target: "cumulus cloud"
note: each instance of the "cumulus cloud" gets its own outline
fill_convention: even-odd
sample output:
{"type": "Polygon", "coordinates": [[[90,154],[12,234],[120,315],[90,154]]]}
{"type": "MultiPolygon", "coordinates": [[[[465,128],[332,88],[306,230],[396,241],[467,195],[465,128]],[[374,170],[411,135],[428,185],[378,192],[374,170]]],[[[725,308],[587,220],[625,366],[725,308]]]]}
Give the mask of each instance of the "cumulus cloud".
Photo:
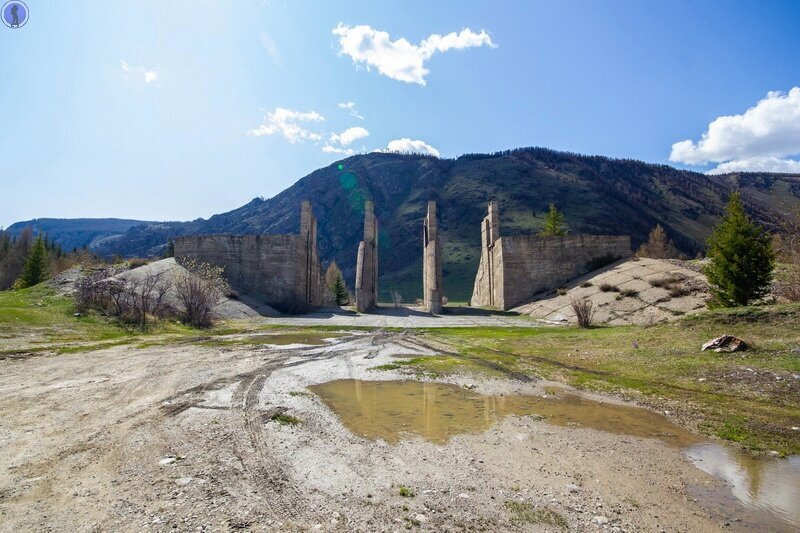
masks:
{"type": "Polygon", "coordinates": [[[322,152],[351,155],[355,152],[353,149],[348,147],[355,141],[366,137],[370,135],[369,131],[362,127],[351,127],[339,133],[334,133],[330,135],[329,142],[322,147],[322,152]]]}
{"type": "Polygon", "coordinates": [[[278,107],[273,111],[267,113],[262,124],[256,128],[248,131],[247,134],[251,136],[263,136],[267,135],[280,134],[291,143],[296,143],[303,140],[318,141],[322,140],[322,135],[306,128],[302,123],[308,123],[321,122],[325,120],[323,116],[314,111],[302,112],[285,108],[278,107]]]}
{"type": "Polygon", "coordinates": [[[339,103],[338,106],[339,108],[348,110],[350,115],[351,116],[360,120],[364,120],[364,117],[357,111],[355,102],[347,102],[345,103],[339,103]]]}
{"type": "Polygon", "coordinates": [[[387,146],[387,148],[379,151],[386,152],[413,153],[431,155],[438,157],[440,156],[440,152],[430,145],[421,140],[413,140],[409,138],[403,138],[390,141],[387,146]]]}
{"type": "Polygon", "coordinates": [[[745,171],[796,172],[800,162],[786,157],[800,155],[800,87],[794,87],[787,93],[773,91],[742,114],[718,117],[711,122],[699,141],[685,140],[673,144],[670,156],[670,161],[694,165],[719,164],[711,173],[745,171]]]}
{"type": "Polygon", "coordinates": [[[142,66],[130,66],[125,60],[121,60],[120,65],[123,75],[123,80],[128,81],[131,79],[137,79],[143,81],[148,85],[155,84],[158,80],[158,72],[154,70],[149,70],[142,66]]]}
{"type": "Polygon", "coordinates": [[[340,24],[331,32],[339,38],[339,55],[349,55],[355,64],[364,64],[368,70],[372,67],[377,68],[378,72],[392,79],[405,82],[426,85],[425,77],[429,72],[424,63],[431,58],[434,53],[483,46],[496,47],[487,31],[483,30],[477,33],[467,28],[458,33],[454,32],[444,35],[433,34],[416,45],[403,38],[392,41],[387,32],[376,30],[368,25],[361,25],[352,27],[340,24]]]}

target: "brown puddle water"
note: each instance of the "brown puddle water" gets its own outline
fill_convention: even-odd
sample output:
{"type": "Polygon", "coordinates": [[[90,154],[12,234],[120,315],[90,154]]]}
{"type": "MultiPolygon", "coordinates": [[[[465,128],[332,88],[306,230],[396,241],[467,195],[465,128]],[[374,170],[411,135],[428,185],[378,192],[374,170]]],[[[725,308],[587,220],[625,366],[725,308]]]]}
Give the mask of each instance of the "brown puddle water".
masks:
{"type": "MultiPolygon", "coordinates": [[[[536,415],[544,417],[548,423],[569,427],[585,427],[617,434],[660,439],[670,445],[681,448],[696,467],[728,483],[732,494],[748,511],[763,512],[770,518],[770,527],[800,527],[800,456],[783,459],[761,459],[748,456],[722,445],[711,443],[671,422],[665,417],[649,410],[631,406],[600,402],[560,391],[546,396],[522,395],[486,396],[450,384],[412,381],[367,381],[347,379],[333,381],[309,387],[339,416],[346,428],[355,434],[371,439],[381,439],[394,444],[405,438],[417,436],[434,443],[444,444],[454,435],[483,432],[508,415],[536,415]]],[[[763,517],[753,516],[756,522],[763,517]]]]}

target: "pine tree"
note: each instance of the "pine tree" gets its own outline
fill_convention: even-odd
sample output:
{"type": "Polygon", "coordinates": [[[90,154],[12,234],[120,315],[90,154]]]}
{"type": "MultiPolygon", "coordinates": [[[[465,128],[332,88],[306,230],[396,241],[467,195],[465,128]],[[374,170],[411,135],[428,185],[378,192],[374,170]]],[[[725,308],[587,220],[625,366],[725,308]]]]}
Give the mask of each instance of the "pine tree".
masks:
{"type": "Polygon", "coordinates": [[[745,212],[739,193],[735,191],[731,196],[722,220],[714,229],[708,241],[708,256],[712,261],[703,269],[711,287],[712,300],[708,304],[713,307],[731,307],[745,305],[765,295],[770,289],[774,264],[774,253],[772,249],[770,236],[762,228],[751,221],[745,212]]]}
{"type": "Polygon", "coordinates": [[[36,239],[26,259],[22,274],[19,279],[19,286],[23,288],[26,287],[31,287],[40,283],[48,278],[48,262],[46,245],[43,237],[40,234],[36,239]]]}
{"type": "Polygon", "coordinates": [[[346,287],[342,278],[341,273],[339,273],[336,278],[333,289],[334,294],[337,307],[338,306],[347,305],[349,299],[346,287]]]}
{"type": "Polygon", "coordinates": [[[549,210],[545,217],[544,229],[538,234],[543,237],[556,236],[565,236],[567,233],[563,213],[558,211],[554,203],[549,204],[549,210]]]}
{"type": "Polygon", "coordinates": [[[679,254],[677,249],[672,241],[668,237],[663,227],[658,223],[649,235],[648,242],[641,245],[636,254],[639,257],[645,257],[659,259],[676,258],[679,254]]]}

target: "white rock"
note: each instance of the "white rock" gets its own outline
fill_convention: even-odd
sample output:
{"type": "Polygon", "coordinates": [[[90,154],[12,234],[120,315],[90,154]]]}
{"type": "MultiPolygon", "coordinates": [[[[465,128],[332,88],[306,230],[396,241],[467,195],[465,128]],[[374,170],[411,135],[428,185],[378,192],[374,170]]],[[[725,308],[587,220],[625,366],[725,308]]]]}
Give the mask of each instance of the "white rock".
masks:
{"type": "Polygon", "coordinates": [[[166,457],[158,462],[161,465],[167,465],[175,463],[177,460],[177,458],[173,456],[169,456],[171,457],[166,457]]]}
{"type": "Polygon", "coordinates": [[[580,492],[581,488],[581,487],[573,483],[569,483],[565,485],[567,491],[571,493],[575,493],[580,492]]]}
{"type": "Polygon", "coordinates": [[[415,520],[421,523],[427,521],[427,517],[423,514],[416,514],[414,518],[415,518],[415,520]]]}
{"type": "Polygon", "coordinates": [[[608,524],[609,521],[608,521],[607,517],[601,515],[597,515],[592,518],[592,522],[598,525],[604,525],[608,524]]]}
{"type": "Polygon", "coordinates": [[[470,496],[468,494],[464,493],[460,493],[459,495],[458,493],[458,498],[466,499],[470,499],[470,496]]]}
{"type": "Polygon", "coordinates": [[[188,485],[192,480],[192,478],[190,477],[183,477],[175,479],[175,482],[177,485],[182,486],[188,485]]]}

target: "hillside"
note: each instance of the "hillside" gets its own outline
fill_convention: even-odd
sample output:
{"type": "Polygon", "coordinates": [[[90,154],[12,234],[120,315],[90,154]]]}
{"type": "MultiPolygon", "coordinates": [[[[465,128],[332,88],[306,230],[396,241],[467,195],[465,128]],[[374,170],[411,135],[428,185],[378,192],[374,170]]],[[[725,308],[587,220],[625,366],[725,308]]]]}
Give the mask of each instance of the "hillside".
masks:
{"type": "Polygon", "coordinates": [[[374,199],[380,224],[381,299],[388,299],[388,290],[399,289],[407,302],[421,295],[421,232],[426,200],[437,200],[444,245],[445,290],[452,301],[468,300],[479,257],[480,225],[489,198],[499,199],[501,210],[501,232],[506,235],[535,232],[541,226],[547,205],[552,201],[565,213],[570,231],[600,234],[629,233],[636,248],[656,223],[661,223],[682,251],[691,257],[703,249],[705,240],[724,207],[729,191],[740,187],[749,210],[758,221],[773,227],[783,212],[800,207],[800,175],[747,173],[713,176],[635,161],[573,154],[538,148],[526,148],[486,155],[474,154],[452,159],[437,159],[429,156],[377,153],[353,156],[329,166],[313,172],[271,199],[256,199],[233,211],[185,223],[157,223],[133,226],[126,233],[99,242],[95,249],[109,255],[158,255],[172,236],[211,233],[288,233],[298,231],[300,200],[310,199],[319,222],[319,246],[323,261],[337,260],[352,288],[357,246],[361,236],[364,199],[374,199]]]}
{"type": "Polygon", "coordinates": [[[66,251],[86,246],[90,248],[97,248],[105,240],[114,238],[123,234],[133,227],[139,225],[149,225],[153,222],[134,220],[110,218],[96,218],[68,219],[42,218],[14,223],[7,230],[12,236],[18,236],[26,227],[31,227],[36,234],[44,233],[57,242],[66,251]]]}

